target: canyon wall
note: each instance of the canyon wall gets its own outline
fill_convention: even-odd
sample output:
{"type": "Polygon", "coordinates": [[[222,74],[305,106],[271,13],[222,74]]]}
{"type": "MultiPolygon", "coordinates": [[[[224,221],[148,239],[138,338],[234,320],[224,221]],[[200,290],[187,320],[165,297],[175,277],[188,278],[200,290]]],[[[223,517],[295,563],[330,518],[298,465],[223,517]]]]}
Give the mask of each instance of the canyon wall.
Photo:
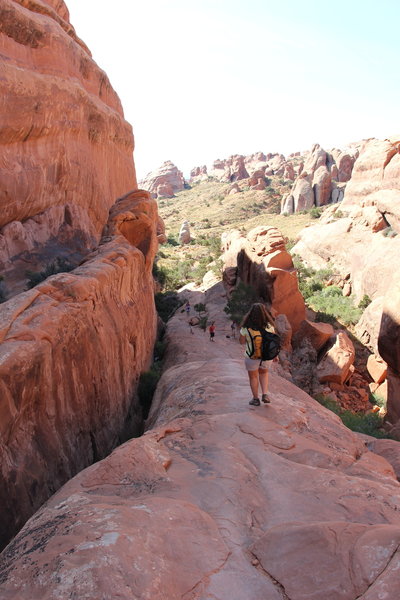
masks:
{"type": "Polygon", "coordinates": [[[142,428],[142,416],[136,393],[138,378],[151,362],[156,330],[152,266],[163,225],[157,214],[157,206],[146,191],[137,191],[131,126],[125,121],[119,98],[70,23],[68,9],[62,0],[2,0],[0,7],[0,267],[2,277],[0,300],[9,299],[0,306],[0,501],[3,513],[0,531],[0,545],[4,545],[34,511],[68,479],[89,464],[104,457],[116,445],[142,428]],[[27,292],[27,269],[38,270],[66,257],[78,269],[51,277],[27,292]]]}
{"type": "Polygon", "coordinates": [[[97,243],[108,217],[108,210],[118,196],[137,188],[133,156],[133,136],[131,127],[124,119],[121,104],[106,75],[94,62],[88,49],[76,35],[69,19],[67,7],[62,0],[2,0],[0,8],[0,88],[2,99],[0,107],[0,268],[6,273],[14,257],[31,251],[39,245],[43,247],[49,239],[60,237],[60,245],[76,244],[90,249],[97,243]]]}
{"type": "Polygon", "coordinates": [[[400,395],[399,336],[400,317],[395,305],[398,301],[399,279],[398,258],[400,251],[400,136],[394,136],[386,140],[368,140],[361,148],[360,155],[355,164],[342,202],[326,209],[317,224],[302,231],[299,242],[293,247],[293,252],[298,254],[310,265],[316,268],[322,268],[328,265],[346,279],[347,286],[357,304],[366,294],[372,301],[357,326],[357,332],[360,339],[374,353],[381,356],[388,364],[388,382],[387,393],[389,422],[397,428],[396,436],[399,437],[400,395]]]}
{"type": "Polygon", "coordinates": [[[399,467],[395,441],[377,440],[350,432],[335,415],[278,374],[275,364],[271,367],[269,389],[271,404],[254,408],[249,406],[250,390],[243,362],[243,349],[236,340],[224,337],[230,323],[223,310],[226,300],[220,285],[206,294],[185,292],[191,303],[205,302],[210,319],[217,321],[215,343],[210,343],[207,335],[196,326],[191,333],[185,313],[178,311],[167,325],[168,365],[159,383],[145,435],[127,442],[102,461],[90,467],[71,480],[34,515],[0,557],[0,596],[6,600],[28,600],[86,598],[152,599],[219,600],[233,599],[306,600],[311,598],[329,600],[393,598],[397,597],[400,530],[399,467]],[[393,465],[382,457],[383,453],[392,459],[393,465]]]}
{"type": "Polygon", "coordinates": [[[1,546],[17,531],[31,514],[62,484],[83,468],[108,454],[126,436],[139,431],[142,416],[135,393],[139,376],[150,364],[156,331],[156,316],[153,297],[152,263],[158,245],[156,233],[157,207],[146,191],[136,191],[119,200],[111,210],[110,218],[100,245],[79,267],[70,273],[54,275],[33,289],[17,296],[0,306],[0,465],[1,471],[0,502],[3,514],[0,541],[1,546]]]}

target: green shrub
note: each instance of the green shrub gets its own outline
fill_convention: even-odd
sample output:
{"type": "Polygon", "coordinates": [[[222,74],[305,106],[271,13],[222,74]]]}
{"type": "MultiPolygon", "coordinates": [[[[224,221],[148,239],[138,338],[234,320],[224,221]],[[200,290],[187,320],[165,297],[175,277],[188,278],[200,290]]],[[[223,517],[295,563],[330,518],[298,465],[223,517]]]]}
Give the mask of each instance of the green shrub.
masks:
{"type": "Polygon", "coordinates": [[[353,431],[366,434],[378,438],[387,438],[388,436],[381,428],[384,420],[376,413],[355,413],[351,411],[342,409],[335,400],[328,396],[316,395],[315,398],[318,402],[339,416],[345,426],[353,431]]]}
{"type": "Polygon", "coordinates": [[[179,244],[176,238],[178,237],[176,236],[171,235],[167,237],[167,244],[171,246],[178,246],[179,244]]]}
{"type": "Polygon", "coordinates": [[[364,295],[360,302],[359,301],[358,307],[363,310],[365,310],[369,305],[372,301],[370,297],[368,295],[364,295]]]}
{"type": "Polygon", "coordinates": [[[370,396],[370,400],[371,404],[376,405],[382,408],[383,407],[387,408],[386,407],[386,400],[381,396],[375,393],[371,393],[370,396]]]}
{"type": "Polygon", "coordinates": [[[206,330],[208,321],[208,317],[206,316],[201,316],[199,320],[199,327],[204,331],[206,330]]]}
{"type": "Polygon", "coordinates": [[[142,406],[143,418],[146,419],[148,415],[156,388],[156,387],[161,375],[161,363],[156,363],[147,371],[142,373],[139,378],[138,387],[137,391],[140,405],[142,406]]]}
{"type": "Polygon", "coordinates": [[[57,257],[53,262],[49,264],[42,270],[38,272],[30,271],[26,271],[27,281],[27,288],[30,289],[34,287],[52,275],[64,272],[69,272],[75,268],[67,259],[61,257],[57,257]]]}
{"type": "Polygon", "coordinates": [[[0,303],[2,303],[6,301],[7,299],[7,291],[6,287],[4,283],[4,277],[0,275],[0,303]]]}
{"type": "Polygon", "coordinates": [[[177,309],[179,307],[183,304],[178,295],[175,291],[167,291],[155,294],[155,304],[157,312],[162,320],[166,322],[171,318],[177,309]]]}
{"type": "Polygon", "coordinates": [[[240,282],[237,287],[233,290],[224,310],[234,322],[239,323],[241,322],[244,316],[250,309],[253,303],[257,302],[257,296],[254,288],[241,282],[240,282]]]}
{"type": "Polygon", "coordinates": [[[362,312],[359,308],[354,306],[351,299],[347,297],[335,295],[327,295],[319,294],[308,297],[307,302],[313,309],[319,313],[324,313],[339,320],[345,325],[348,325],[357,323],[361,316],[362,312]]]}
{"type": "Polygon", "coordinates": [[[322,213],[322,209],[319,207],[313,207],[309,212],[311,218],[317,219],[320,218],[322,213]]]}
{"type": "Polygon", "coordinates": [[[321,295],[325,297],[343,297],[342,289],[340,287],[332,285],[325,288],[321,290],[321,295]]]}
{"type": "Polygon", "coordinates": [[[200,314],[201,313],[206,311],[206,305],[203,303],[198,303],[194,305],[194,310],[200,314]]]}
{"type": "Polygon", "coordinates": [[[154,353],[153,351],[155,361],[162,361],[164,357],[166,349],[167,344],[165,340],[157,340],[154,347],[154,353]]]}

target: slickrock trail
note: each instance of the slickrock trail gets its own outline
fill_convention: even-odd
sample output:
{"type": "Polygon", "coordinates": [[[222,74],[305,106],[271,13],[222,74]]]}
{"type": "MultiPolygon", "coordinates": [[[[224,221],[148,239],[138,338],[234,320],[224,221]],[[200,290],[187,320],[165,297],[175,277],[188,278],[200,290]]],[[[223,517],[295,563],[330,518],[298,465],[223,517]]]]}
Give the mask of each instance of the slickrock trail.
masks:
{"type": "MultiPolygon", "coordinates": [[[[400,513],[399,484],[390,463],[367,449],[365,440],[344,427],[339,419],[277,373],[270,373],[271,406],[249,407],[250,396],[238,342],[225,337],[229,332],[229,322],[222,311],[224,303],[219,285],[206,295],[207,311],[218,327],[215,344],[197,327],[191,334],[185,313],[178,311],[169,324],[167,368],[160,382],[148,421],[149,429],[141,438],[133,439],[116,449],[108,458],[84,470],[61,489],[35,514],[1,556],[0,597],[5,600],[137,599],[144,600],[265,600],[392,600],[397,597],[400,581],[400,513]]],[[[191,292],[192,307],[201,297],[191,292]]]]}

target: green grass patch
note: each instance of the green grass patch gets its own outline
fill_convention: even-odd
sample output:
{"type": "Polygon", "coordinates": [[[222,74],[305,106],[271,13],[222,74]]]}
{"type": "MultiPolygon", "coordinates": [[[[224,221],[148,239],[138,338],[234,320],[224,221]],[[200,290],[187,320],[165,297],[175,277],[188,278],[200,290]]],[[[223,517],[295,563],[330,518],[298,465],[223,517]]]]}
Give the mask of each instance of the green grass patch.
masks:
{"type": "Polygon", "coordinates": [[[316,395],[315,398],[319,403],[339,416],[345,426],[355,432],[362,433],[377,438],[388,438],[389,436],[386,432],[382,430],[383,418],[377,413],[356,413],[341,408],[335,400],[328,396],[316,395]]]}

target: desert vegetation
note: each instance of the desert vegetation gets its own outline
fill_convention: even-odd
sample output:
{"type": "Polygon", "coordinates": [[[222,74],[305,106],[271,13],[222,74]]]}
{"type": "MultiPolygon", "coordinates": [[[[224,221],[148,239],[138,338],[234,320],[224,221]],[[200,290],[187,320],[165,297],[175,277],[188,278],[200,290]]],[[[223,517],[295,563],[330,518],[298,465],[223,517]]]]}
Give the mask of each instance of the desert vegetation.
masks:
{"type": "MultiPolygon", "coordinates": [[[[376,412],[357,413],[352,411],[343,409],[335,400],[328,396],[316,395],[315,398],[318,402],[339,416],[345,426],[353,431],[379,438],[386,438],[390,437],[384,429],[382,429],[383,421],[383,417],[376,412]]],[[[376,402],[371,398],[372,403],[376,402]]]]}
{"type": "Polygon", "coordinates": [[[358,322],[364,310],[371,300],[365,295],[358,305],[355,305],[352,298],[343,296],[342,288],[337,285],[332,285],[331,282],[337,274],[333,270],[329,268],[318,270],[307,267],[299,256],[295,255],[293,258],[294,265],[297,270],[299,283],[299,288],[308,306],[315,311],[315,318],[317,321],[328,322],[334,324],[338,322],[346,327],[354,325],[358,322]]]}

